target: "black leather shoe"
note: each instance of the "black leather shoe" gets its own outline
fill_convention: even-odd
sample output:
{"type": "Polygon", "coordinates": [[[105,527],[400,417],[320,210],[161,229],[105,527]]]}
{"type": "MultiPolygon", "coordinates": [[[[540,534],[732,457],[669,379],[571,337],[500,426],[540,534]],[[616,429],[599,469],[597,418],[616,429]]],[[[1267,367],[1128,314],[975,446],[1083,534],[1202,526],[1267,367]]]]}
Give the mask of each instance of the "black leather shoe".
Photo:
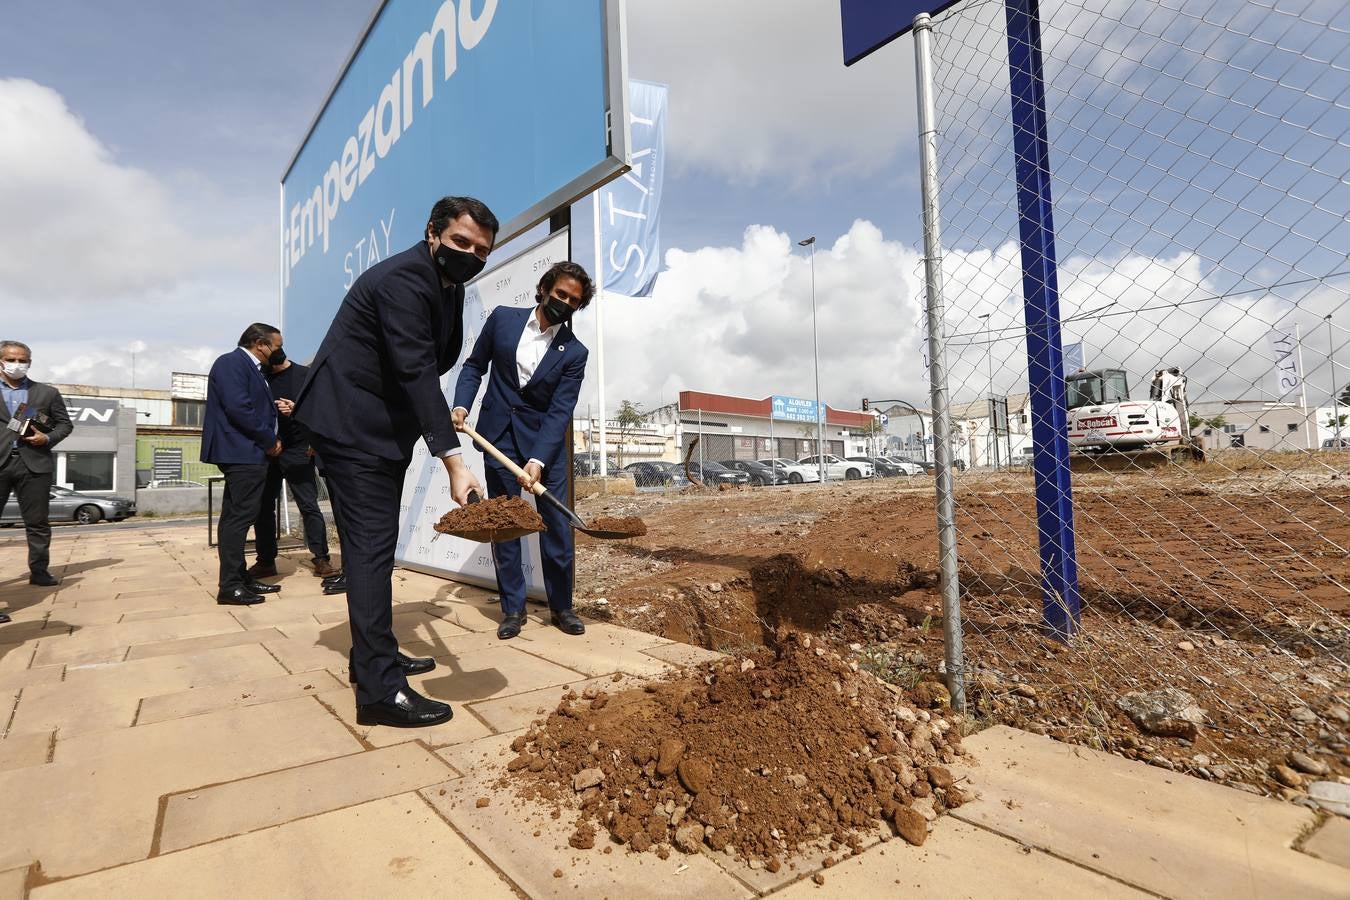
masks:
{"type": "Polygon", "coordinates": [[[0,612],[0,624],[5,624],[11,622],[11,618],[9,614],[0,612]]]}
{"type": "Polygon", "coordinates": [[[322,593],[325,595],[346,594],[347,590],[347,580],[343,573],[330,580],[326,578],[322,584],[322,593]]]}
{"type": "Polygon", "coordinates": [[[345,574],[340,571],[322,578],[321,583],[323,586],[327,586],[338,581],[345,580],[345,574]]]}
{"type": "Polygon", "coordinates": [[[245,606],[258,604],[264,602],[264,598],[243,587],[226,591],[222,591],[218,593],[216,602],[221,605],[241,605],[245,606]]]}
{"type": "Polygon", "coordinates": [[[498,639],[505,640],[519,636],[525,620],[524,614],[511,614],[505,615],[497,631],[498,639]]]}
{"type": "Polygon", "coordinates": [[[29,581],[30,585],[47,586],[55,586],[59,584],[59,580],[54,577],[48,571],[32,572],[29,581]]]}
{"type": "Polygon", "coordinates": [[[400,652],[396,654],[397,663],[406,675],[422,674],[434,670],[437,664],[434,658],[415,658],[407,656],[400,652]]]}
{"type": "Polygon", "coordinates": [[[269,584],[259,581],[251,581],[246,584],[247,589],[253,593],[258,594],[278,593],[282,587],[278,584],[269,584]]]}
{"type": "Polygon", "coordinates": [[[552,624],[564,632],[571,635],[580,635],[585,633],[585,624],[571,609],[560,611],[552,611],[552,624]]]}
{"type": "Polygon", "coordinates": [[[409,687],[401,691],[388,701],[357,706],[357,723],[361,725],[382,725],[411,728],[432,726],[448,721],[454,716],[450,705],[423,697],[409,687]]]}
{"type": "MultiPolygon", "coordinates": [[[[425,673],[436,669],[436,661],[432,658],[412,658],[399,652],[395,655],[397,663],[405,676],[425,673]]],[[[349,683],[355,684],[356,680],[349,663],[349,683]]]]}

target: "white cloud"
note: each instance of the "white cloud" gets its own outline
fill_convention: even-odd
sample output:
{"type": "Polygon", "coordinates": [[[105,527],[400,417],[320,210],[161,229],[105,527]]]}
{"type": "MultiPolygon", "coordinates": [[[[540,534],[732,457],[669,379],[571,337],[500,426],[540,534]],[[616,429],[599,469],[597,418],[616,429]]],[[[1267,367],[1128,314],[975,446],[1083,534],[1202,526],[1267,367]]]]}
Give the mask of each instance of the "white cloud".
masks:
{"type": "Polygon", "coordinates": [[[137,347],[137,386],[167,389],[171,370],[203,371],[216,354],[230,348],[249,321],[276,319],[274,229],[254,222],[226,225],[224,220],[239,210],[222,208],[216,187],[207,179],[183,173],[166,180],[119,160],[53,89],[25,79],[0,79],[0,193],[5,207],[0,224],[0,307],[23,312],[7,319],[3,337],[23,340],[33,346],[35,378],[115,386],[131,384],[131,349],[137,347]]]}
{"type": "Polygon", "coordinates": [[[81,300],[112,295],[124,296],[169,287],[197,261],[192,238],[177,223],[173,201],[163,186],[147,172],[118,162],[110,150],[92,135],[56,91],[26,79],[0,79],[0,196],[5,197],[5,215],[0,218],[0,298],[17,301],[81,300]]]}
{"type": "Polygon", "coordinates": [[[669,151],[672,168],[710,171],[734,180],[754,181],[770,175],[818,182],[845,173],[856,176],[893,169],[893,156],[901,150],[917,155],[913,56],[906,38],[848,69],[844,68],[838,4],[803,0],[699,0],[677,3],[647,1],[629,4],[629,40],[631,77],[670,83],[669,151]]]}
{"type": "MultiPolygon", "coordinates": [[[[606,300],[606,407],[612,411],[625,398],[651,407],[676,401],[682,389],[760,398],[776,393],[811,398],[813,393],[810,256],[781,231],[758,224],[746,230],[741,245],[670,251],[652,298],[606,300]]],[[[1128,372],[1135,397],[1146,397],[1151,374],[1162,365],[1178,365],[1189,373],[1191,400],[1259,399],[1269,387],[1274,358],[1265,338],[1272,326],[1302,323],[1306,339],[1327,314],[1347,307],[1345,285],[1328,285],[1296,293],[1220,298],[1215,269],[1193,253],[1164,258],[1133,255],[1110,259],[1072,256],[1060,265],[1062,339],[1086,341],[1089,367],[1122,367],[1128,372]]],[[[822,399],[838,408],[856,408],[861,397],[903,399],[927,407],[929,391],[921,325],[925,300],[921,255],[915,248],[887,239],[874,224],[860,220],[830,245],[822,236],[815,259],[822,399]]],[[[991,250],[947,253],[945,260],[949,383],[952,403],[969,403],[987,395],[991,376],[997,394],[1026,392],[1027,368],[1019,249],[1011,241],[991,250]]],[[[578,331],[593,353],[578,410],[595,409],[597,370],[592,312],[578,318],[578,331]]],[[[1322,402],[1330,374],[1320,345],[1305,347],[1310,403],[1322,402]]]]}
{"type": "MultiPolygon", "coordinates": [[[[759,225],[747,229],[740,246],[671,251],[651,299],[607,301],[605,310],[607,407],[629,398],[651,406],[676,401],[679,390],[701,390],[760,398],[775,393],[806,397],[814,396],[810,262],[808,253],[775,228],[759,225]]],[[[816,299],[823,399],[838,407],[855,407],[862,396],[880,394],[905,398],[924,393],[916,324],[919,308],[918,254],[898,242],[887,241],[871,222],[858,221],[829,247],[823,239],[816,252],[816,299]]],[[[578,410],[595,403],[595,350],[578,410]]],[[[577,324],[583,341],[594,347],[593,315],[584,314],[577,324]]]]}

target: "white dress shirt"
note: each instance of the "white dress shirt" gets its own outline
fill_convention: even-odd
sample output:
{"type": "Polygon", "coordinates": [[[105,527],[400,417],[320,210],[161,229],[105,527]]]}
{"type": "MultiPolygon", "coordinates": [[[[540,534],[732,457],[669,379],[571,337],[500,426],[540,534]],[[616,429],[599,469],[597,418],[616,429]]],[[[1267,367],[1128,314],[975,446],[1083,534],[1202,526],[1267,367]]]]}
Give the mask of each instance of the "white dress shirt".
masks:
{"type": "Polygon", "coordinates": [[[561,325],[554,325],[545,330],[541,330],[537,312],[529,316],[517,346],[516,359],[520,386],[523,388],[529,381],[547,353],[561,325]]]}
{"type": "MultiPolygon", "coordinates": [[[[552,345],[552,342],[561,326],[555,325],[541,331],[537,308],[528,318],[517,345],[516,360],[519,384],[522,389],[530,380],[552,345]]],[[[542,472],[543,462],[531,457],[527,462],[539,465],[542,472]]]]}

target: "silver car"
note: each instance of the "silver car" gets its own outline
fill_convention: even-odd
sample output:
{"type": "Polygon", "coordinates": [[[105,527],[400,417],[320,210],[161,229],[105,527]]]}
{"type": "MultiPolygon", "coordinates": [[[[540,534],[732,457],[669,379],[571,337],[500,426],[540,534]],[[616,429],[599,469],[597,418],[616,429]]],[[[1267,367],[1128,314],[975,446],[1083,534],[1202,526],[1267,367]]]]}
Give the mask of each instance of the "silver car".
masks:
{"type": "MultiPolygon", "coordinates": [[[[119,497],[99,496],[84,494],[59,486],[52,486],[50,490],[50,506],[49,519],[52,523],[71,521],[81,524],[92,524],[104,519],[118,521],[136,515],[136,505],[134,500],[119,497]]],[[[6,526],[20,524],[23,520],[17,497],[12,494],[0,518],[0,525],[6,526]]]]}

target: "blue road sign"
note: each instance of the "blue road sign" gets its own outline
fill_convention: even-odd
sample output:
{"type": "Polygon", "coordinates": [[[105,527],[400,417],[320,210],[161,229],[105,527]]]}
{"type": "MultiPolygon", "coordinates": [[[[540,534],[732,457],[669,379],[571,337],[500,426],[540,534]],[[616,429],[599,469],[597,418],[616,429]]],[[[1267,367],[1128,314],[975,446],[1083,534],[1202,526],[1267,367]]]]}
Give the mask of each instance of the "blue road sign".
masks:
{"type": "Polygon", "coordinates": [[[962,0],[873,0],[840,0],[844,62],[846,66],[852,65],[911,29],[914,18],[922,13],[935,14],[956,4],[962,0]]]}

